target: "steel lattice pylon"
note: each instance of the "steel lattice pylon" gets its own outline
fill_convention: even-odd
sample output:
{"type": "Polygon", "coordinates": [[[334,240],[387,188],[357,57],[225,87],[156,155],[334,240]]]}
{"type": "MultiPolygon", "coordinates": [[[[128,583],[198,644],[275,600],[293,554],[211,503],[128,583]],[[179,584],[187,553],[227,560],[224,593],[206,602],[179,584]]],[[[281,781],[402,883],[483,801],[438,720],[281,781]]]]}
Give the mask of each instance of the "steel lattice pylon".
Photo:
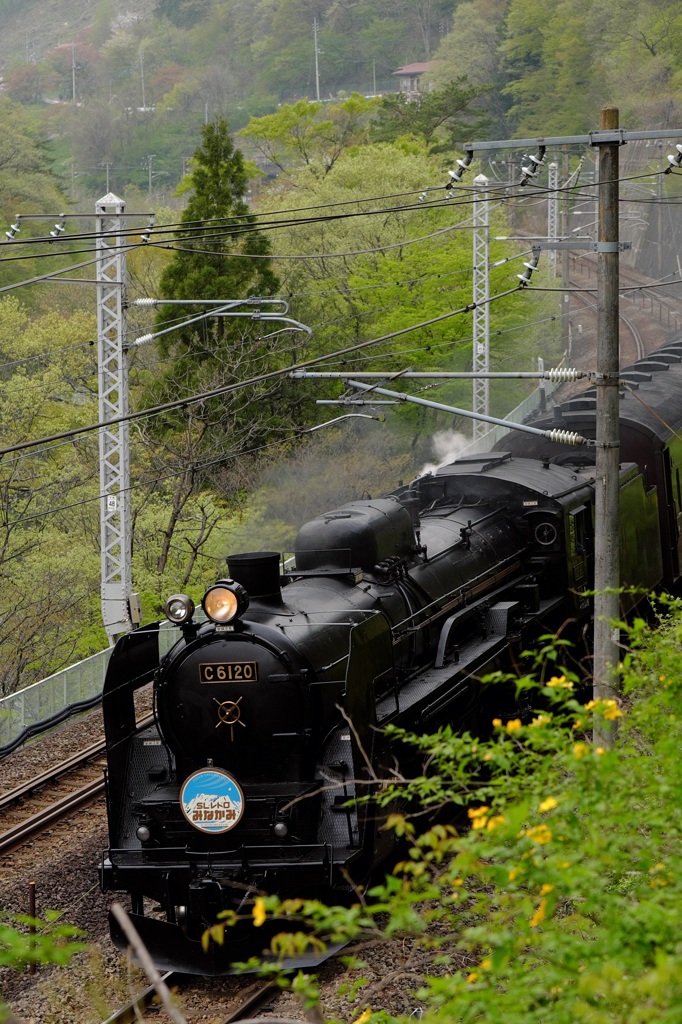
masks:
{"type": "MultiPolygon", "coordinates": [[[[489,372],[489,212],[487,189],[488,178],[482,174],[476,177],[473,183],[476,189],[474,196],[473,235],[473,262],[474,266],[473,285],[474,318],[473,323],[473,372],[480,374],[489,372]]],[[[480,414],[489,415],[489,379],[476,376],[473,382],[473,412],[480,414]]],[[[485,422],[473,420],[473,436],[475,440],[481,438],[489,428],[485,422]]]]}
{"type": "MultiPolygon", "coordinates": [[[[555,241],[559,239],[559,205],[558,178],[559,168],[557,163],[553,161],[549,164],[548,171],[548,212],[547,233],[549,241],[555,241]]],[[[550,254],[553,269],[556,273],[557,259],[557,250],[552,250],[550,254]]]]}
{"type": "Polygon", "coordinates": [[[124,293],[126,268],[124,224],[124,202],[110,193],[96,203],[98,356],[99,378],[99,421],[109,425],[99,430],[101,517],[101,584],[102,612],[106,631],[111,643],[121,634],[132,629],[129,599],[132,592],[129,488],[129,455],[128,422],[114,422],[128,413],[128,376],[124,340],[126,335],[124,293]]]}

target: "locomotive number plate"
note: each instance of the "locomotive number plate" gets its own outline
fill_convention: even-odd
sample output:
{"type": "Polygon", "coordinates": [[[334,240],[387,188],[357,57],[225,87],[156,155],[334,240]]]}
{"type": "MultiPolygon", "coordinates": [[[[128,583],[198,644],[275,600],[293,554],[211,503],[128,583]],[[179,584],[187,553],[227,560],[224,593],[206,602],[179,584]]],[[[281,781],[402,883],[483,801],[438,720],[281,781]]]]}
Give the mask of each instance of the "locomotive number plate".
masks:
{"type": "Polygon", "coordinates": [[[199,677],[200,683],[244,682],[258,682],[257,662],[229,662],[227,663],[199,663],[199,677]]]}

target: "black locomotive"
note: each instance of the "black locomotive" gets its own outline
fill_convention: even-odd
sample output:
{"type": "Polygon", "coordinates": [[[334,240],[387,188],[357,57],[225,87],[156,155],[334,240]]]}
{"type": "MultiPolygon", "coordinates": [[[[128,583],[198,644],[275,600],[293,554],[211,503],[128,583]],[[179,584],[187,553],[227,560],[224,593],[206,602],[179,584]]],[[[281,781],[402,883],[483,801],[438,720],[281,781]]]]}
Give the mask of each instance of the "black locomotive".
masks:
{"type": "MultiPolygon", "coordinates": [[[[381,785],[404,754],[388,745],[381,728],[391,722],[413,731],[431,730],[446,722],[474,731],[505,710],[491,705],[479,677],[504,666],[540,633],[589,620],[593,556],[594,469],[582,448],[568,452],[543,441],[531,458],[495,451],[458,460],[382,499],[353,502],[303,525],[295,543],[295,566],[282,570],[277,552],[246,553],[228,557],[228,577],[209,588],[202,602],[207,621],[197,622],[190,598],[175,594],[166,604],[175,639],[169,653],[161,658],[159,645],[169,632],[157,624],[122,637],[112,655],[102,699],[108,751],[107,793],[110,843],[102,861],[101,887],[131,893],[133,920],[158,965],[203,974],[228,973],[231,964],[268,945],[268,927],[227,930],[225,944],[203,952],[199,939],[223,909],[241,910],[247,920],[258,892],[340,899],[392,850],[393,839],[370,804],[352,799],[381,785]],[[135,692],[153,679],[154,721],[136,723],[135,692]]],[[[661,386],[646,401],[661,405],[665,415],[641,412],[638,447],[626,441],[630,461],[621,465],[621,547],[627,553],[623,581],[651,589],[678,581],[679,478],[671,456],[682,409],[682,361],[674,352],[661,386]]],[[[588,410],[573,401],[563,421],[591,437],[588,410]]],[[[623,401],[630,420],[637,420],[629,391],[623,401]]],[[[630,376],[641,392],[652,382],[630,376]]],[[[510,437],[510,447],[536,442],[510,437]]],[[[124,941],[112,922],[114,941],[124,941]]]]}

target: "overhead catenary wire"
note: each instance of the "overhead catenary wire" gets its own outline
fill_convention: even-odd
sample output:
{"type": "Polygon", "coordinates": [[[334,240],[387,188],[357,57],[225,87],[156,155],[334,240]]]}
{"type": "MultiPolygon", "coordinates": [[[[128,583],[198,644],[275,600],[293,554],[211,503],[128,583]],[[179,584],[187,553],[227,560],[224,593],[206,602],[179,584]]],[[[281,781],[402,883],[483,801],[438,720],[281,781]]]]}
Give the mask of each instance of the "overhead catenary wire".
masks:
{"type": "MultiPolygon", "coordinates": [[[[369,340],[363,341],[336,351],[301,361],[284,368],[268,372],[246,380],[226,385],[192,396],[188,396],[142,410],[112,418],[106,421],[58,433],[0,448],[0,456],[81,435],[123,422],[131,422],[209,400],[243,388],[281,377],[294,370],[316,365],[330,358],[335,358],[371,347],[392,339],[446,320],[452,317],[473,311],[476,304],[470,303],[457,309],[369,340]]],[[[492,303],[521,290],[519,285],[487,298],[487,303],[492,303]]]]}
{"type": "MultiPolygon", "coordinates": [[[[455,193],[427,204],[417,202],[407,205],[329,214],[310,218],[292,218],[286,221],[274,219],[289,214],[366,203],[418,194],[419,190],[376,197],[360,197],[336,202],[282,210],[250,211],[243,214],[186,222],[180,221],[154,227],[154,239],[162,235],[201,232],[202,237],[217,239],[244,232],[262,232],[283,227],[294,227],[353,217],[364,217],[403,212],[416,212],[470,204],[475,189],[459,183],[455,193]],[[218,233],[209,231],[213,226],[227,229],[218,233]]],[[[95,232],[79,232],[58,238],[50,237],[14,238],[3,245],[19,246],[46,243],[54,249],[42,256],[60,255],[58,243],[71,243],[81,240],[94,240],[97,236],[95,232]]],[[[574,199],[594,199],[592,191],[581,196],[575,189],[585,190],[585,185],[565,186],[555,190],[535,183],[533,189],[513,194],[513,198],[527,200],[534,197],[543,198],[549,193],[572,194],[574,199]]],[[[484,201],[489,202],[510,200],[509,189],[516,187],[512,182],[491,187],[484,201]]],[[[648,180],[664,171],[625,176],[619,179],[620,184],[630,181],[648,180]]],[[[443,192],[441,187],[430,186],[420,192],[443,192]]],[[[138,232],[126,227],[126,235],[138,232]]],[[[66,218],[73,216],[86,216],[66,213],[66,218]]],[[[600,182],[586,187],[594,189],[600,182]]],[[[131,214],[126,216],[143,216],[131,214]]]]}

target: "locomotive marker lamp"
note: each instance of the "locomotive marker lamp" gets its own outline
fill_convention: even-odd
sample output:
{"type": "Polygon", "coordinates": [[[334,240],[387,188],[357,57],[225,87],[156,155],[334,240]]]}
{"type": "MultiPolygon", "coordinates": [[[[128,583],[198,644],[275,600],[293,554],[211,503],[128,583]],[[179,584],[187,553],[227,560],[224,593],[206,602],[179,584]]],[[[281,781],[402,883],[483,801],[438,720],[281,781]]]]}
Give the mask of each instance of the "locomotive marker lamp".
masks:
{"type": "Polygon", "coordinates": [[[205,593],[202,603],[202,606],[208,618],[218,625],[228,624],[245,612],[249,605],[249,596],[243,586],[231,579],[224,579],[219,581],[205,593]]]}
{"type": "Polygon", "coordinates": [[[168,620],[177,625],[184,625],[190,623],[195,609],[195,605],[191,598],[183,594],[174,594],[168,598],[164,606],[164,610],[168,620]]]}

